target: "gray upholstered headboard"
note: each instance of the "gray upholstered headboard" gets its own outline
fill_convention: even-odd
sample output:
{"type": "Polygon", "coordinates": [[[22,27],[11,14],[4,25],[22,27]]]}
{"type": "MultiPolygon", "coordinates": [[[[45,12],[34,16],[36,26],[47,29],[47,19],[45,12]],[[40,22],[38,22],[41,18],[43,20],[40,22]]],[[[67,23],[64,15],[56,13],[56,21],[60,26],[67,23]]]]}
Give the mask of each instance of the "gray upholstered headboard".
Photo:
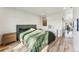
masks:
{"type": "Polygon", "coordinates": [[[19,34],[22,32],[28,30],[26,29],[32,28],[37,29],[36,25],[16,25],[16,37],[18,41],[19,39],[19,34]]]}

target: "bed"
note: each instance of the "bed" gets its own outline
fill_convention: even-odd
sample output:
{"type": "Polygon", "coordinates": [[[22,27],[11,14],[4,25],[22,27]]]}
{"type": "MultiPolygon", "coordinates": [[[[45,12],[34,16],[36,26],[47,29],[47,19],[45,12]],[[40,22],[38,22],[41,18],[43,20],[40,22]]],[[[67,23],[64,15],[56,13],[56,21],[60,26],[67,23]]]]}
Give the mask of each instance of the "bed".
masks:
{"type": "MultiPolygon", "coordinates": [[[[20,49],[24,49],[24,52],[40,52],[44,50],[44,49],[47,50],[49,44],[55,40],[55,36],[52,32],[43,30],[41,29],[37,29],[36,25],[17,25],[16,28],[17,40],[20,40],[21,44],[20,43],[17,47],[20,49]]],[[[17,50],[16,47],[15,49],[17,50]]]]}

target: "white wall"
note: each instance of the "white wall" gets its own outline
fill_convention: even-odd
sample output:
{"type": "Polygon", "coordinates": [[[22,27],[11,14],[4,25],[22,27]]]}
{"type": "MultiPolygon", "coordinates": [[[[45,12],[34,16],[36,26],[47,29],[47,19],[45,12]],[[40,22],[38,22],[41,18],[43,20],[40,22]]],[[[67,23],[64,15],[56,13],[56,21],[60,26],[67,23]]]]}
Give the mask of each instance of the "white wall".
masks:
{"type": "MultiPolygon", "coordinates": [[[[74,51],[78,52],[77,51],[79,52],[79,31],[76,30],[76,26],[75,25],[73,32],[73,41],[74,51]]],[[[76,7],[74,7],[73,12],[74,19],[72,20],[76,21],[76,18],[79,17],[79,7],[74,8],[76,7]]]]}
{"type": "Polygon", "coordinates": [[[57,34],[57,29],[58,31],[58,36],[61,36],[62,34],[62,22],[63,12],[58,12],[60,13],[56,13],[46,17],[47,19],[47,26],[42,26],[40,27],[45,30],[49,30],[52,31],[56,36],[57,34]],[[50,30],[48,26],[51,25],[51,29],[50,30]]]}
{"type": "Polygon", "coordinates": [[[48,25],[52,25],[52,26],[51,30],[56,33],[57,33],[57,29],[58,30],[60,34],[58,35],[61,35],[62,34],[62,20],[63,12],[59,12],[61,13],[57,13],[47,17],[48,21],[48,25]],[[61,32],[61,33],[60,33],[60,32],[61,32]]]}
{"type": "MultiPolygon", "coordinates": [[[[38,17],[27,12],[25,12],[11,8],[0,8],[0,39],[2,35],[2,34],[11,32],[15,32],[16,30],[16,25],[19,24],[37,24],[38,26],[39,22],[39,17],[38,17]]],[[[0,42],[1,42],[1,41],[0,40],[0,42]]]]}

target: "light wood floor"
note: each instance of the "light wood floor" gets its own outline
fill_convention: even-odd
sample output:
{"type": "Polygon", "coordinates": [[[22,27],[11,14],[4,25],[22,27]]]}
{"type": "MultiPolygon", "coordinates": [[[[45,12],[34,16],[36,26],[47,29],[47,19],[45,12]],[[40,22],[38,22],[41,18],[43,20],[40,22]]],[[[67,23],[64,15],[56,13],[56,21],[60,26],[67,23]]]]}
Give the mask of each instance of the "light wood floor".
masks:
{"type": "Polygon", "coordinates": [[[56,42],[51,43],[48,48],[48,51],[51,52],[73,52],[73,48],[72,39],[66,38],[58,38],[54,41],[56,42]]]}
{"type": "MultiPolygon", "coordinates": [[[[44,52],[73,52],[73,48],[72,39],[66,38],[57,38],[56,40],[49,45],[44,49],[43,48],[44,52]]],[[[19,44],[21,43],[19,42],[15,42],[11,44],[10,44],[5,47],[6,48],[0,51],[4,52],[10,52],[10,50],[14,48],[19,44]]],[[[1,48],[0,47],[0,49],[1,49],[1,48]]],[[[23,52],[24,52],[24,51],[23,50],[23,52]]]]}
{"type": "Polygon", "coordinates": [[[9,51],[20,43],[18,40],[17,42],[13,42],[9,44],[4,46],[0,46],[0,52],[9,52],[9,51]]]}

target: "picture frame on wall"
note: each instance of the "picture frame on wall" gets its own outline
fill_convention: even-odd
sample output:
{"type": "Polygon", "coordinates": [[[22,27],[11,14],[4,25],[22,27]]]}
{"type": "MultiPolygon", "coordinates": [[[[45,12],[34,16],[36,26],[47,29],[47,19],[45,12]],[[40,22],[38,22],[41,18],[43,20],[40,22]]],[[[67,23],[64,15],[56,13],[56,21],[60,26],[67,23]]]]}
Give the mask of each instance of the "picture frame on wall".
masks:
{"type": "Polygon", "coordinates": [[[76,18],[73,23],[74,30],[79,31],[79,18],[76,18]]]}
{"type": "Polygon", "coordinates": [[[43,26],[47,26],[47,20],[42,20],[42,24],[43,26]]]}
{"type": "Polygon", "coordinates": [[[46,16],[43,16],[42,19],[42,26],[47,26],[47,20],[46,16]]]}
{"type": "Polygon", "coordinates": [[[79,31],[79,18],[77,18],[77,31],[79,31]]]}

